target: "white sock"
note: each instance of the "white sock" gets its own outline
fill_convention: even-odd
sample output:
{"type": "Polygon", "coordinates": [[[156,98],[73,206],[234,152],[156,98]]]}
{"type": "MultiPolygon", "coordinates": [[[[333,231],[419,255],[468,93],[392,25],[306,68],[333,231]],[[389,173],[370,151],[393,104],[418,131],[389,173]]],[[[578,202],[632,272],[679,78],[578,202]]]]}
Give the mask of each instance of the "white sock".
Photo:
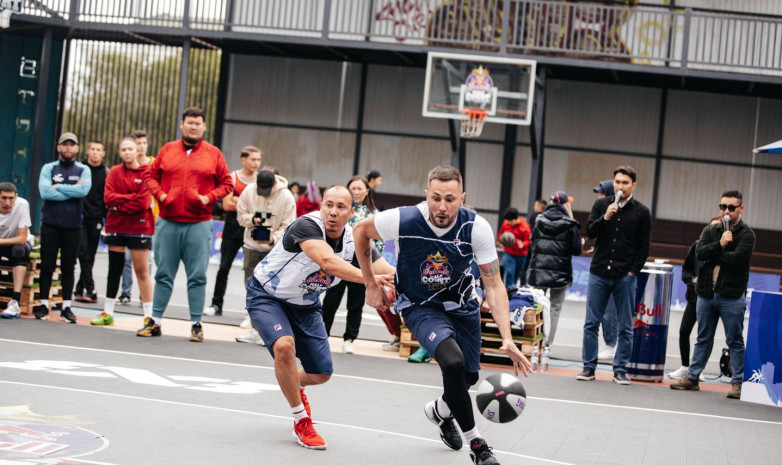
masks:
{"type": "Polygon", "coordinates": [[[63,300],[63,309],[71,307],[71,300],[63,300]]]}
{"type": "Polygon", "coordinates": [[[40,301],[42,306],[46,308],[48,311],[49,307],[49,300],[47,299],[41,299],[40,301]]]}
{"type": "Polygon", "coordinates": [[[468,431],[463,432],[463,437],[468,441],[466,442],[470,442],[474,439],[480,438],[481,437],[476,425],[476,427],[468,431]]]}
{"type": "Polygon", "coordinates": [[[151,320],[156,324],[160,326],[162,322],[162,318],[157,318],[153,316],[150,315],[151,320]]]}
{"type": "Polygon", "coordinates": [[[303,404],[299,404],[298,406],[294,407],[291,408],[291,409],[293,416],[295,422],[297,422],[303,418],[309,417],[308,416],[303,404]]]}
{"type": "Polygon", "coordinates": [[[106,298],[105,300],[104,309],[104,313],[108,314],[109,315],[113,315],[114,313],[115,301],[117,299],[111,298],[113,299],[106,298]]]}
{"type": "Polygon", "coordinates": [[[142,305],[144,317],[148,317],[152,315],[152,302],[142,302],[142,305]]]}
{"type": "Polygon", "coordinates": [[[435,408],[440,417],[445,419],[452,418],[453,416],[451,411],[447,404],[441,395],[435,402],[435,408]]]}

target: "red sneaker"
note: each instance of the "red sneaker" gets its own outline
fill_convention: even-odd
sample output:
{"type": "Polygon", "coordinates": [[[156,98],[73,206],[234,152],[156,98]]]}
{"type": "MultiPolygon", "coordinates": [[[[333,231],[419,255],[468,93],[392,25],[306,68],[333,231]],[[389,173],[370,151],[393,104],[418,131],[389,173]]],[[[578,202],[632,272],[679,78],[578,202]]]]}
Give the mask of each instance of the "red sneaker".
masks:
{"type": "Polygon", "coordinates": [[[304,387],[301,387],[300,390],[301,401],[309,417],[312,418],[310,405],[307,398],[306,394],[304,392],[304,387]]]}
{"type": "Polygon", "coordinates": [[[321,450],[326,450],[326,443],[322,437],[315,431],[311,418],[306,417],[294,423],[294,429],[293,434],[300,446],[310,449],[321,450]]]}

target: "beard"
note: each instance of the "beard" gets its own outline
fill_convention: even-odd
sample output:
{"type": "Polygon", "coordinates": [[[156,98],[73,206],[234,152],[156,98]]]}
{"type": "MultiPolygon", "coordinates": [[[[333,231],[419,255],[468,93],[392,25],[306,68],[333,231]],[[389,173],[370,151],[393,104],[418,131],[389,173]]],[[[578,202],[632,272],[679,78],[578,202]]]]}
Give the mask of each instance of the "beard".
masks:
{"type": "Polygon", "coordinates": [[[202,138],[191,138],[183,135],[183,137],[182,138],[185,144],[192,146],[196,145],[202,138]]]}

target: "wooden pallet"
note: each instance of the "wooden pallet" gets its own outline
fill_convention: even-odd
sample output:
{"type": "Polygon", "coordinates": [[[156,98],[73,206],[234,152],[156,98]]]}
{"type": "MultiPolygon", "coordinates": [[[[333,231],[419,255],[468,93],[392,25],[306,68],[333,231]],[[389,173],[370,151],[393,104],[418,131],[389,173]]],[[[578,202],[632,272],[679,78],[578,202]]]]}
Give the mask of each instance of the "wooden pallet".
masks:
{"type": "MultiPolygon", "coordinates": [[[[27,315],[32,314],[34,308],[40,304],[40,289],[37,283],[31,286],[23,286],[19,302],[21,313],[27,315]]],[[[50,309],[54,310],[62,308],[62,289],[59,281],[55,281],[50,288],[50,294],[49,301],[50,309]]],[[[4,309],[13,296],[13,286],[0,285],[0,300],[4,309]]]]}
{"type": "Polygon", "coordinates": [[[400,342],[399,357],[407,359],[411,354],[417,350],[420,345],[407,327],[403,326],[401,328],[400,342]]]}

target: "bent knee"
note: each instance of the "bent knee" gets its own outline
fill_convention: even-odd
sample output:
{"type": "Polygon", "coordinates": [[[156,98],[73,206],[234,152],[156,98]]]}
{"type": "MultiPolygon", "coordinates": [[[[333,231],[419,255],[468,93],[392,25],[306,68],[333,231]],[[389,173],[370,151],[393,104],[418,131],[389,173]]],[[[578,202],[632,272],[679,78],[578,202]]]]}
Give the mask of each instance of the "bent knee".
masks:
{"type": "Polygon", "coordinates": [[[322,384],[326,382],[331,378],[331,374],[308,374],[313,384],[322,384]]]}

